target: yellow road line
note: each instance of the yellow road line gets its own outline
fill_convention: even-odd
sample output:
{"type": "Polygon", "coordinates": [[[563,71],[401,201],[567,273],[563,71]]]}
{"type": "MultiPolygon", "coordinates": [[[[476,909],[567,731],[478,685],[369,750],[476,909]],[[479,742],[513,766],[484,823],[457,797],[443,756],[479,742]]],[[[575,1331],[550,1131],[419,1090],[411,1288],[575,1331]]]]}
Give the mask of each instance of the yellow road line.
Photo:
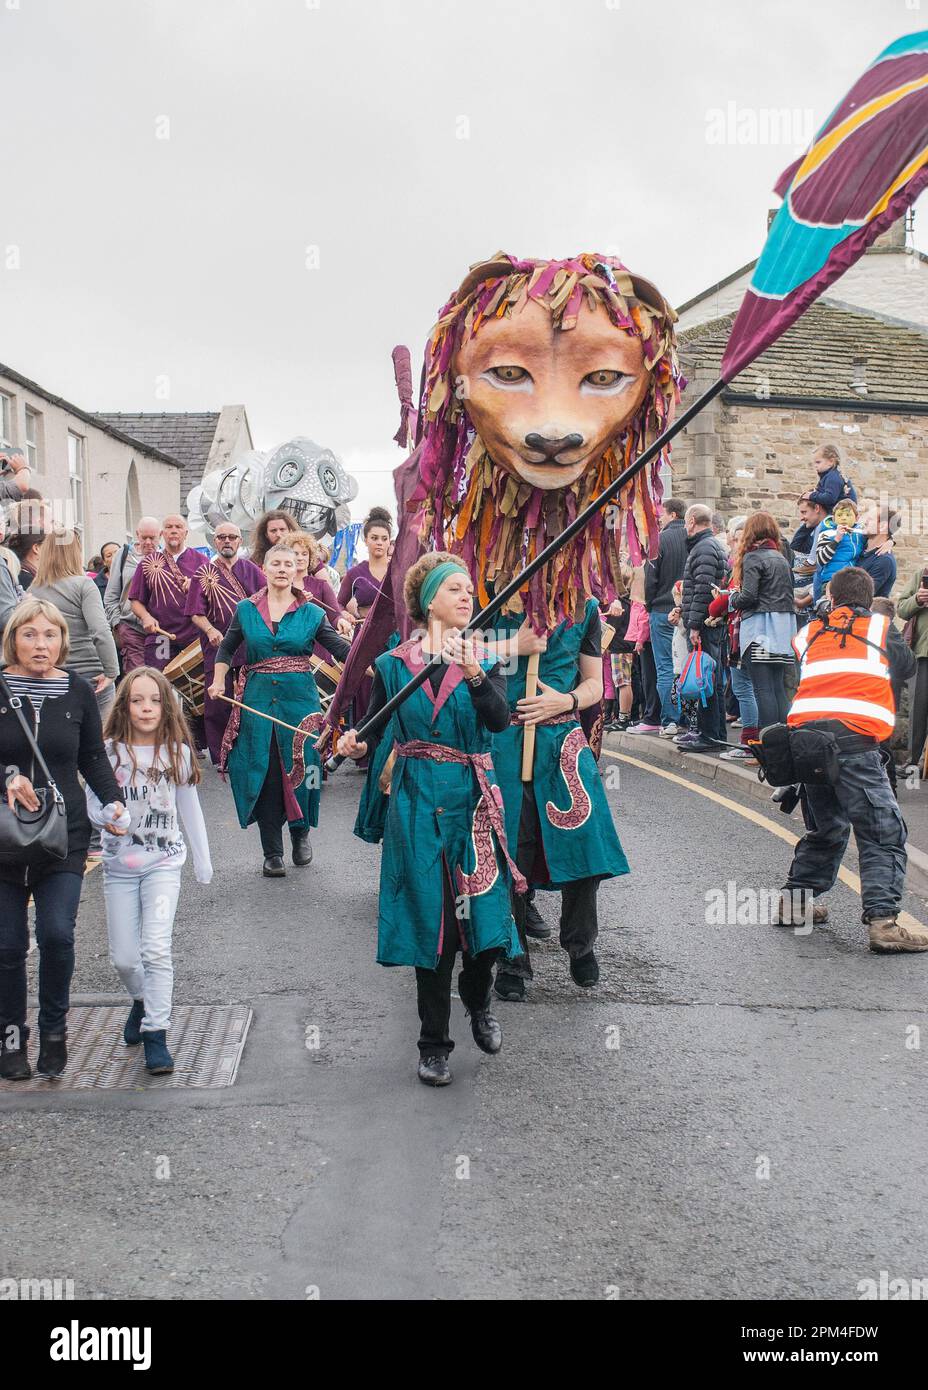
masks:
{"type": "MultiPolygon", "coordinates": [[[[683,777],[626,754],[616,753],[604,748],[600,754],[629,764],[677,784],[726,808],[768,831],[793,846],[797,843],[800,837],[766,816],[708,788],[697,785],[683,777]]],[[[838,878],[861,897],[861,882],[859,876],[842,865],[838,872],[838,878]]],[[[898,918],[900,924],[910,928],[926,929],[923,924],[907,912],[900,911],[898,918]]]]}

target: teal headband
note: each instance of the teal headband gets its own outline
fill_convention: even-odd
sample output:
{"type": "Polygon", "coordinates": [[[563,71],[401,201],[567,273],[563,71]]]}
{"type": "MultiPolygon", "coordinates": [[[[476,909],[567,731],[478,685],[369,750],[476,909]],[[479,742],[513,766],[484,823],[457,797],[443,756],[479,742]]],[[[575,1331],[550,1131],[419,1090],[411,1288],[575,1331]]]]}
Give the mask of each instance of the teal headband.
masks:
{"type": "Polygon", "coordinates": [[[462,573],[470,577],[467,570],[459,561],[444,561],[428,572],[420,587],[419,600],[420,608],[423,614],[427,615],[429,606],[433,600],[439,588],[449,576],[455,573],[462,573]]]}

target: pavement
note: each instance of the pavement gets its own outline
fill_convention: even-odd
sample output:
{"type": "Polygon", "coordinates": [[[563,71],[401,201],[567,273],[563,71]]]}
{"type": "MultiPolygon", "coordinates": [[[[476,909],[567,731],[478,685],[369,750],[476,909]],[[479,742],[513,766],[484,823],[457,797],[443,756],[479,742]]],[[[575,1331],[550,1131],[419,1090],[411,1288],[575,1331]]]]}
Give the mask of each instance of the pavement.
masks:
{"type": "MultiPolygon", "coordinates": [[[[346,768],[326,787],[313,864],[276,882],[262,879],[256,831],[237,828],[228,791],[208,769],[202,791],[217,873],[206,889],[187,870],[174,936],[177,1003],[247,1004],[254,1013],[234,1086],[212,1091],[158,1088],[0,1093],[0,1147],[5,1197],[0,1277],[73,1279],[75,1298],[234,1299],[498,1299],[855,1298],[862,1279],[924,1277],[928,1230],[925,1003],[928,957],[878,957],[868,952],[852,873],[832,891],[830,925],[801,936],[764,921],[764,898],[781,882],[795,828],[740,781],[656,761],[669,755],[609,739],[601,769],[633,872],[600,888],[602,984],[586,993],[572,984],[555,937],[535,950],[536,978],[526,1004],[497,1004],[505,1045],[496,1058],[478,1052],[456,1003],[452,1087],[430,1091],[415,1080],[417,1022],[412,972],[379,968],[374,959],[379,850],[351,837],[362,776],[346,768]]],[[[75,996],[105,1004],[119,995],[107,954],[99,870],[88,875],[79,922],[75,996]]],[[[541,913],[556,926],[556,898],[542,894],[541,913]]],[[[911,893],[905,908],[927,921],[922,895],[911,893]]]]}

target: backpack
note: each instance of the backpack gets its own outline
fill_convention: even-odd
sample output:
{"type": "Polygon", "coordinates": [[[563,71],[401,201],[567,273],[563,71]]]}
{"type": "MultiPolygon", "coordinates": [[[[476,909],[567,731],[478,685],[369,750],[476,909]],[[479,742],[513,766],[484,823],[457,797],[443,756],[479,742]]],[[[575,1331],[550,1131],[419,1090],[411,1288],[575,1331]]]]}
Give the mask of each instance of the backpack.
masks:
{"type": "Polygon", "coordinates": [[[681,700],[693,700],[698,699],[703,707],[707,706],[709,698],[714,694],[716,661],[702,650],[701,642],[697,644],[688,655],[679,679],[678,693],[681,700]]]}

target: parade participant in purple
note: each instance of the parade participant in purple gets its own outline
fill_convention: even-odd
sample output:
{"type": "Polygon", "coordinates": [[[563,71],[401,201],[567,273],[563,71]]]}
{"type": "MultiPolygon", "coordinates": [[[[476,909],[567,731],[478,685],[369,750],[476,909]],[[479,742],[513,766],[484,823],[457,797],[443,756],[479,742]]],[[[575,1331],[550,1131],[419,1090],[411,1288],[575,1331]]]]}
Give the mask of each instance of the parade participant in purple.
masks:
{"type": "MultiPolygon", "coordinates": [[[[362,533],[368,552],[368,559],[353,566],[346,572],[338,594],[338,602],[352,617],[362,620],[366,617],[381,587],[388,570],[392,533],[392,516],[384,507],[373,507],[363,523],[362,533]]],[[[352,705],[352,722],[356,726],[363,722],[371,694],[373,681],[371,676],[365,676],[358,686],[352,705]]]]}
{"type": "MultiPolygon", "coordinates": [[[[247,558],[237,558],[242,541],[242,532],[233,522],[221,522],[215,533],[216,556],[197,570],[190,583],[186,604],[186,614],[199,631],[203,661],[204,701],[204,722],[207,745],[213,765],[218,765],[223,738],[232,707],[222,700],[212,698],[208,692],[212,684],[217,651],[226,633],[238,603],[266,586],[266,578],[262,570],[247,558]]],[[[226,695],[231,696],[235,674],[244,661],[244,648],[240,647],[232,661],[232,669],[226,679],[226,695]]]]}
{"type": "Polygon", "coordinates": [[[276,508],[263,513],[256,521],[253,533],[251,561],[261,568],[268,550],[274,545],[281,543],[300,530],[295,518],[288,512],[276,508]]]}
{"type": "MultiPolygon", "coordinates": [[[[286,543],[293,547],[297,563],[296,584],[301,585],[312,601],[322,608],[328,621],[340,635],[350,641],[354,634],[355,622],[340,606],[327,574],[316,539],[308,533],[300,531],[288,536],[286,543]]],[[[328,664],[332,661],[330,655],[318,641],[314,648],[314,655],[328,664]]]]}
{"type": "Polygon", "coordinates": [[[144,557],[137,566],[128,594],[130,605],[145,632],[145,664],[161,670],[200,634],[185,611],[191,578],[204,563],[203,553],[186,546],[187,523],[180,515],[168,515],[162,522],[161,533],[163,548],[144,557]]]}

